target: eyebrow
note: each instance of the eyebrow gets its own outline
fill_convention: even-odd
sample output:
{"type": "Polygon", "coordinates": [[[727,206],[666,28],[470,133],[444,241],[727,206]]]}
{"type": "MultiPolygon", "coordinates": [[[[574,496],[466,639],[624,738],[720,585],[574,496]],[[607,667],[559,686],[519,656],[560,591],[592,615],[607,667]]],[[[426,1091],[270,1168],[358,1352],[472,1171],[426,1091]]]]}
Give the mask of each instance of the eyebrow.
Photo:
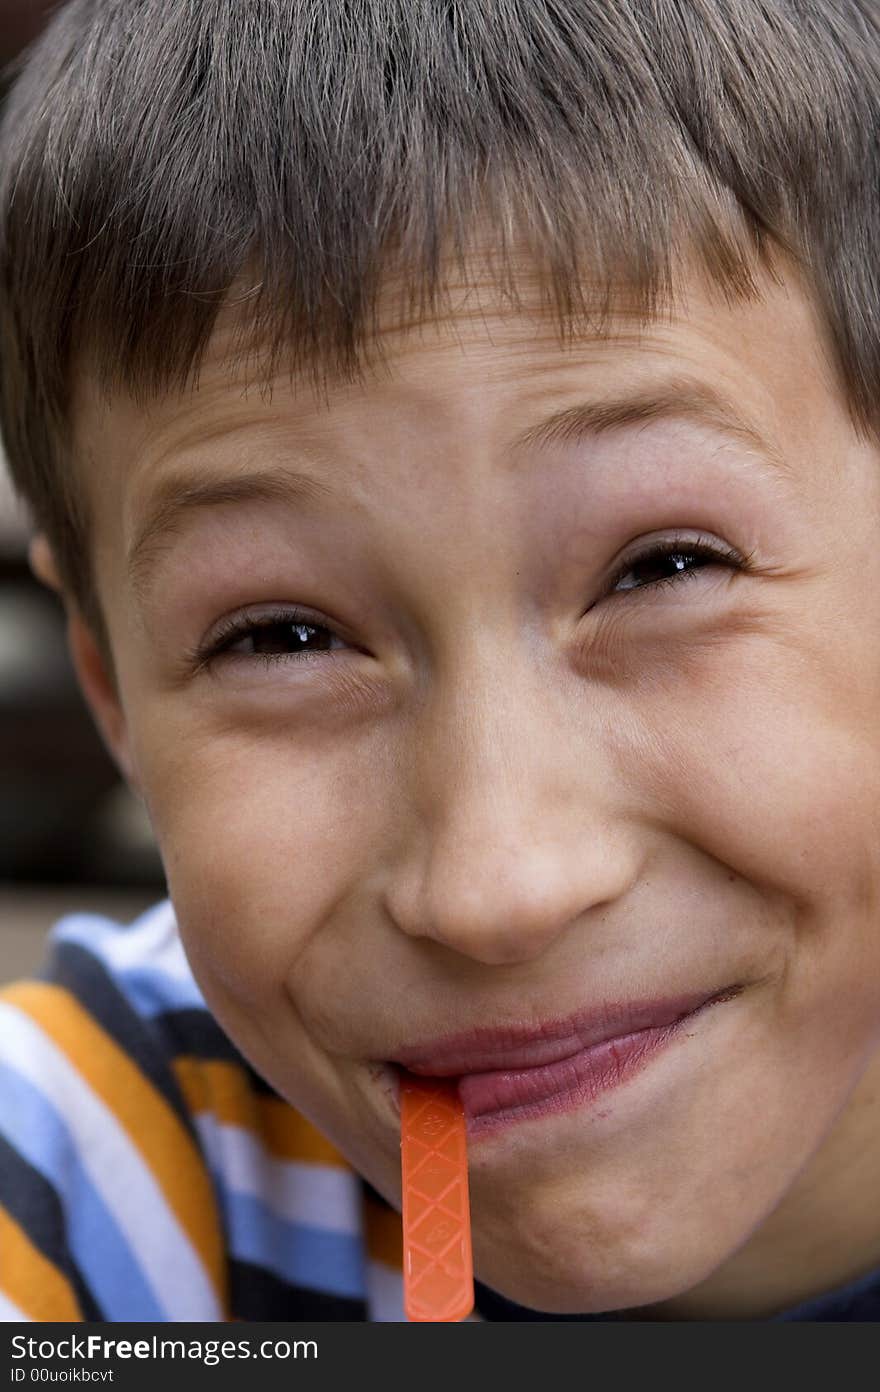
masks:
{"type": "Polygon", "coordinates": [[[255,502],[279,504],[289,507],[308,506],[318,501],[337,497],[336,490],[319,478],[278,465],[252,473],[239,475],[220,472],[213,474],[201,468],[198,477],[187,475],[170,475],[159,485],[151,496],[147,514],[128,551],[127,566],[130,586],[139,599],[145,599],[158,555],[170,538],[177,533],[185,518],[203,509],[255,502]]]}
{"type": "Polygon", "coordinates": [[[522,451],[546,449],[554,445],[579,443],[584,437],[597,435],[616,429],[649,422],[654,419],[675,417],[692,420],[729,436],[761,456],[772,472],[788,477],[794,473],[791,463],[720,393],[708,384],[692,378],[678,376],[661,383],[564,408],[525,430],[511,441],[510,448],[516,455],[522,451]]]}
{"type": "MultiPolygon", "coordinates": [[[[695,379],[677,377],[665,382],[567,407],[529,427],[508,442],[508,450],[514,457],[524,452],[539,452],[555,445],[573,444],[609,431],[670,417],[689,419],[727,435],[760,456],[772,472],[791,477],[793,465],[714,388],[695,379]]],[[[163,480],[150,498],[147,514],[129,549],[127,563],[130,586],[141,601],[145,598],[158,555],[187,517],[202,509],[254,502],[305,508],[320,500],[339,499],[335,490],[321,478],[279,465],[248,474],[211,473],[202,468],[198,476],[174,474],[163,480]]]]}

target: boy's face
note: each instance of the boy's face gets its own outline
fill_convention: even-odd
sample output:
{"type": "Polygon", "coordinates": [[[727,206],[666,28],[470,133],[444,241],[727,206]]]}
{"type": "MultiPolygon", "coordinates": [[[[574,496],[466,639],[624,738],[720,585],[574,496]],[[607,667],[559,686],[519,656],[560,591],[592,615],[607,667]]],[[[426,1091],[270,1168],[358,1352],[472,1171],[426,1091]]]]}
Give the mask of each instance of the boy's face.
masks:
{"type": "Polygon", "coordinates": [[[880,1261],[880,1221],[868,1203],[880,1154],[880,839],[876,833],[880,780],[880,458],[852,432],[804,296],[792,280],[732,309],[693,278],[671,316],[643,330],[622,314],[609,334],[562,348],[535,295],[518,314],[485,287],[479,303],[454,289],[450,312],[413,333],[386,326],[389,373],[331,391],[328,407],[282,369],[270,395],[243,390],[222,363],[231,339],[219,329],[196,391],[148,409],[81,391],[76,428],[96,520],[96,569],[118,671],[118,705],[87,632],[73,615],[70,640],[86,695],[121,765],[147,801],[187,952],[210,1008],[259,1071],[324,1131],[380,1191],[399,1204],[399,1123],[385,1062],[444,1037],[509,1027],[534,1031],[600,1004],[739,991],[694,1017],[630,1079],[560,1111],[501,1113],[472,1126],[469,1154],[475,1269],[480,1278],[520,1302],[557,1313],[643,1307],[680,1318],[759,1314],[832,1286],[880,1261]],[[198,487],[232,479],[223,501],[156,511],[173,479],[198,487]],[[586,405],[583,431],[513,443],[552,413],[586,405]],[[195,656],[246,615],[272,626],[240,633],[208,664],[195,656]],[[598,412],[596,405],[651,399],[657,410],[598,412]],[[699,539],[719,557],[681,560],[699,539]],[[664,541],[679,559],[647,558],[664,541]]]}

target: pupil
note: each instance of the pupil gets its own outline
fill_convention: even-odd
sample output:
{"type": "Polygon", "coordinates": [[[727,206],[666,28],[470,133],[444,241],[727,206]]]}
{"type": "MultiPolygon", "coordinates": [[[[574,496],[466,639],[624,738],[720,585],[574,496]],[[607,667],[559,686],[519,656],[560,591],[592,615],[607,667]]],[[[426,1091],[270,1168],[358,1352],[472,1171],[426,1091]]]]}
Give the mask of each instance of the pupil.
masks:
{"type": "Polygon", "coordinates": [[[330,632],[315,625],[280,623],[263,625],[256,628],[252,635],[254,651],[258,653],[276,651],[288,652],[301,650],[306,643],[316,641],[315,635],[323,634],[326,640],[319,644],[322,649],[329,647],[330,632]]]}
{"type": "Polygon", "coordinates": [[[650,584],[655,580],[669,577],[670,568],[677,572],[683,572],[696,558],[689,553],[668,553],[653,559],[649,557],[633,566],[634,574],[638,575],[644,583],[650,584]]]}

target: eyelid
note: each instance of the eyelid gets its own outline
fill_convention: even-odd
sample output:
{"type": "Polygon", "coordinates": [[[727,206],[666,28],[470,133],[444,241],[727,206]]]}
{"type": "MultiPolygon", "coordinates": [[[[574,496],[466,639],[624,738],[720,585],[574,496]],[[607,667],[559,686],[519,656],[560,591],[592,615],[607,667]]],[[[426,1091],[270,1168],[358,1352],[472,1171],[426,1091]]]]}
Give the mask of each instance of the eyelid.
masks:
{"type": "MultiPolygon", "coordinates": [[[[658,537],[645,543],[621,562],[607,582],[610,592],[633,566],[653,557],[680,553],[713,558],[720,562],[727,562],[733,567],[748,569],[751,556],[745,556],[735,548],[703,534],[693,538],[674,533],[674,536],[658,537]]],[[[639,588],[651,589],[650,585],[639,588]]]]}
{"type": "Polygon", "coordinates": [[[247,610],[239,612],[220,620],[204,645],[207,650],[214,651],[226,641],[247,632],[251,628],[271,627],[276,624],[305,625],[316,627],[329,627],[317,615],[297,605],[277,605],[270,608],[254,612],[247,610]]]}
{"type": "Polygon", "coordinates": [[[298,605],[276,605],[265,610],[239,612],[221,619],[214,627],[207,638],[190,650],[186,657],[187,663],[198,671],[210,669],[214,660],[226,656],[226,647],[237,639],[246,636],[252,629],[277,625],[302,626],[323,629],[337,637],[343,638],[332,625],[317,614],[298,605]]]}

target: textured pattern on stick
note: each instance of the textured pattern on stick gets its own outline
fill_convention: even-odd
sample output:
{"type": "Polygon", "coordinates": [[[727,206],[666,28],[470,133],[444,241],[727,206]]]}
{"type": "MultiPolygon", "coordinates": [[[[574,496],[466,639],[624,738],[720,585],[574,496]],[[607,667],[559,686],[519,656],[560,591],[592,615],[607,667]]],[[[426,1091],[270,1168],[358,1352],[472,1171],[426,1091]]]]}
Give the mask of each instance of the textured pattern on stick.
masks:
{"type": "Polygon", "coordinates": [[[424,1080],[411,1075],[400,1080],[404,1269],[404,1308],[409,1321],[457,1321],[466,1318],[473,1308],[474,1296],[468,1188],[465,1119],[455,1082],[439,1079],[424,1080]]]}

